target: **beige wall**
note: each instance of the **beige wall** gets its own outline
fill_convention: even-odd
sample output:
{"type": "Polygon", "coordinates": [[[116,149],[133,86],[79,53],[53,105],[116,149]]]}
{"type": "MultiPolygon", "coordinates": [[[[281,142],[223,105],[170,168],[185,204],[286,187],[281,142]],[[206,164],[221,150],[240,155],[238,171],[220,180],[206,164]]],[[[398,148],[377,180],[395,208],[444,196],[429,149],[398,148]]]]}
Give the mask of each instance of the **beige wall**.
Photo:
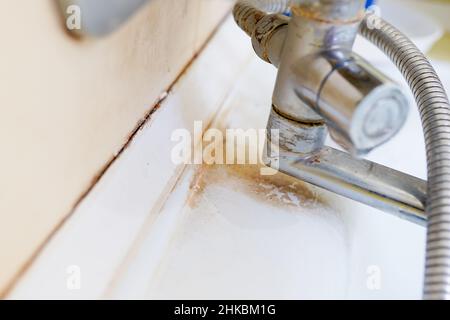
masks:
{"type": "Polygon", "coordinates": [[[133,130],[152,107],[160,94],[171,84],[229,10],[231,2],[227,0],[154,0],[125,26],[107,38],[99,40],[74,40],[63,30],[55,4],[52,0],[24,0],[12,1],[0,0],[0,146],[0,293],[5,291],[53,231],[71,211],[81,196],[90,186],[97,175],[122,147],[133,130]]]}

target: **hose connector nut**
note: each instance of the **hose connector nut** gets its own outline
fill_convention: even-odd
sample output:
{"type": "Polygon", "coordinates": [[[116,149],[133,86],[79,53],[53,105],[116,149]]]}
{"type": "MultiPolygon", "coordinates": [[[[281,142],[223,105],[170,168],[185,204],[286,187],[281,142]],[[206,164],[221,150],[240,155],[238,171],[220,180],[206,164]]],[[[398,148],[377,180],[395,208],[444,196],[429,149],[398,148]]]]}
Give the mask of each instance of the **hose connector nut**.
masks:
{"type": "MultiPolygon", "coordinates": [[[[271,46],[270,43],[274,35],[282,28],[287,26],[289,22],[289,18],[283,15],[279,14],[268,14],[259,20],[256,25],[254,31],[252,35],[252,44],[255,51],[258,56],[263,60],[269,63],[276,65],[279,63],[273,60],[278,60],[280,56],[280,52],[271,53],[270,50],[275,47],[281,51],[281,46],[271,46]]],[[[284,35],[281,39],[284,41],[285,37],[284,35]]]]}

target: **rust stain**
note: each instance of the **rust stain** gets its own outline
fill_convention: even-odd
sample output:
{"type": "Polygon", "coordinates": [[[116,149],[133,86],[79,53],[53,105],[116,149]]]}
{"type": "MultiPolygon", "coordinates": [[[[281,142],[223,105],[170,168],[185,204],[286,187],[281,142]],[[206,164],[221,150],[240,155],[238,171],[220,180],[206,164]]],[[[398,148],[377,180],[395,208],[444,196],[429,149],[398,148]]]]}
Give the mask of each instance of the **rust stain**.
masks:
{"type": "Polygon", "coordinates": [[[355,17],[351,19],[327,19],[322,16],[321,15],[320,11],[314,9],[313,7],[304,5],[296,5],[291,8],[293,14],[297,16],[302,16],[309,19],[314,20],[320,23],[329,24],[342,25],[359,23],[364,17],[364,12],[362,11],[355,17]]]}
{"type": "Polygon", "coordinates": [[[255,20],[258,21],[265,17],[266,15],[265,13],[257,11],[254,15],[255,20]]]}
{"type": "Polygon", "coordinates": [[[280,172],[274,175],[266,176],[260,174],[260,169],[264,166],[247,164],[249,165],[202,165],[197,167],[196,172],[190,186],[191,194],[187,202],[188,206],[192,208],[198,207],[202,200],[208,186],[215,185],[219,185],[231,188],[237,192],[244,193],[258,201],[263,201],[270,205],[278,207],[285,207],[293,209],[297,208],[311,208],[317,206],[317,204],[328,205],[312,188],[305,183],[280,172]]]}

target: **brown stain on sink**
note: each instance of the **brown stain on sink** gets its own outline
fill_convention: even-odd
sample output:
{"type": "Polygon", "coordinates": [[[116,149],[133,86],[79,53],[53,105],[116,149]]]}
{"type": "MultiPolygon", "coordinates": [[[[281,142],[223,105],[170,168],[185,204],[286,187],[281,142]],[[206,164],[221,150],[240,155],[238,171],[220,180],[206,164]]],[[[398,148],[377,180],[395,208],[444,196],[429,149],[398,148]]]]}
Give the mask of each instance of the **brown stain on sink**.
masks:
{"type": "MultiPolygon", "coordinates": [[[[233,190],[246,195],[258,201],[263,201],[272,206],[294,209],[304,208],[309,209],[319,207],[328,207],[329,205],[326,200],[322,198],[313,186],[283,173],[279,172],[273,175],[261,175],[261,169],[265,167],[260,158],[258,164],[249,163],[247,158],[246,164],[208,164],[196,165],[195,173],[190,186],[190,194],[187,201],[187,205],[192,208],[197,208],[205,197],[205,192],[208,187],[214,185],[219,185],[233,190]]],[[[216,129],[222,132],[223,137],[222,154],[224,160],[228,159],[227,154],[227,144],[225,131],[229,126],[227,120],[234,108],[229,108],[221,111],[221,115],[217,118],[217,122],[212,124],[208,129],[216,129]]],[[[249,150],[255,150],[247,142],[244,146],[236,142],[235,148],[244,148],[246,157],[250,154],[249,150]]],[[[234,159],[234,163],[238,163],[236,153],[234,159]]],[[[202,146],[205,147],[204,141],[202,146]]]]}
{"type": "Polygon", "coordinates": [[[190,187],[191,193],[187,204],[192,208],[197,207],[203,198],[206,188],[212,185],[220,185],[245,194],[259,201],[263,201],[270,205],[278,207],[299,208],[312,208],[318,205],[327,206],[327,202],[317,194],[312,187],[301,181],[279,172],[274,175],[261,175],[260,170],[263,166],[259,165],[248,164],[246,165],[202,165],[198,166],[190,187]]]}

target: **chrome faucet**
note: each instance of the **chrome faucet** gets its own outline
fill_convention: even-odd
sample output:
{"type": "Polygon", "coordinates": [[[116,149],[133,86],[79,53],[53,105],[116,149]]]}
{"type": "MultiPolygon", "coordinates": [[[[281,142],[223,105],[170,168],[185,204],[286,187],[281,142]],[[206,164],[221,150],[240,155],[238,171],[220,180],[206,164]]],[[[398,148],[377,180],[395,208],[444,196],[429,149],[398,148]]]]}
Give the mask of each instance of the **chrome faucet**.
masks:
{"type": "Polygon", "coordinates": [[[380,18],[365,15],[363,0],[239,0],[234,9],[234,16],[237,23],[252,39],[253,46],[258,56],[279,68],[268,126],[268,148],[279,148],[279,157],[266,156],[265,163],[299,179],[422,225],[428,225],[428,245],[424,297],[432,299],[450,299],[450,105],[444,89],[437,75],[423,54],[399,31],[380,18]],[[358,32],[376,44],[395,62],[411,86],[421,113],[426,141],[429,172],[428,182],[361,158],[367,153],[391,139],[404,125],[408,111],[408,101],[399,86],[351,50],[358,32]],[[346,152],[324,146],[328,133],[346,152]],[[275,139],[271,134],[274,128],[279,134],[275,139]]]}
{"type": "MultiPolygon", "coordinates": [[[[278,129],[277,143],[280,150],[280,159],[267,157],[266,163],[276,166],[283,172],[318,186],[421,224],[425,224],[424,205],[426,197],[426,182],[408,175],[359,158],[389,140],[397,133],[406,121],[408,110],[408,101],[400,87],[352,51],[353,44],[358,33],[359,26],[364,16],[362,1],[342,1],[303,1],[292,8],[291,19],[275,14],[267,15],[256,23],[252,34],[253,44],[258,55],[279,68],[267,132],[278,129]],[[325,140],[328,134],[349,153],[345,153],[325,146],[325,140]]],[[[239,22],[239,8],[238,4],[234,11],[239,22]]],[[[269,133],[268,142],[273,140],[269,133]]],[[[245,5],[250,1],[241,1],[245,5]]]]}

